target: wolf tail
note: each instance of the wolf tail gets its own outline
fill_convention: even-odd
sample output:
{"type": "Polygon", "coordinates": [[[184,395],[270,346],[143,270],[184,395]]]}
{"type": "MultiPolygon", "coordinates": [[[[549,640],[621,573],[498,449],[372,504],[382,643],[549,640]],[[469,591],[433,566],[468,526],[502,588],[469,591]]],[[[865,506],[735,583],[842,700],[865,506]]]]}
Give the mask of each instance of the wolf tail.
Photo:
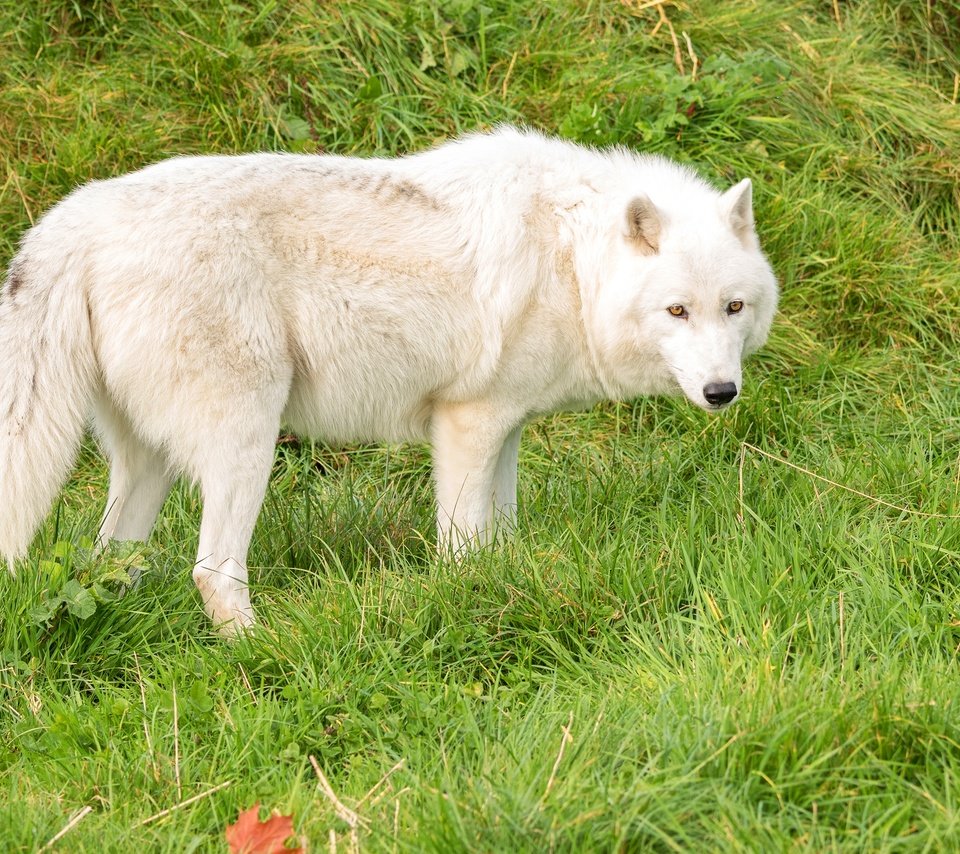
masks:
{"type": "Polygon", "coordinates": [[[31,242],[38,250],[35,229],[11,264],[0,300],[0,551],[12,573],[15,559],[23,554],[74,464],[91,405],[97,374],[88,308],[80,264],[65,253],[31,251],[31,242]]]}

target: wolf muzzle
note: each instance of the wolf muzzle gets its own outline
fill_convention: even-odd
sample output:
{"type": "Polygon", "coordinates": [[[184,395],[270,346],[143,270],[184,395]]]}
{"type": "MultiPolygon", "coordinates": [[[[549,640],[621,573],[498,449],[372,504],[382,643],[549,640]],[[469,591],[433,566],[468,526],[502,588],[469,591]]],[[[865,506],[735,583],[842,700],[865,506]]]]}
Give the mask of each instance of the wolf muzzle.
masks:
{"type": "Polygon", "coordinates": [[[737,395],[738,391],[736,384],[732,382],[718,383],[707,383],[703,389],[703,394],[708,403],[715,406],[720,406],[728,403],[734,399],[737,395]]]}

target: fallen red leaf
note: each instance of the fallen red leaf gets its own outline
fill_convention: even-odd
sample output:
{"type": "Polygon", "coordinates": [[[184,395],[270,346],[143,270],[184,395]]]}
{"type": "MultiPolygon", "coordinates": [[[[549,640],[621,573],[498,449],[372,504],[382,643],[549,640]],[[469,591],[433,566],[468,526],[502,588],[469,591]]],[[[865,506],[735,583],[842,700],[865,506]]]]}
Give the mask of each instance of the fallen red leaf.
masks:
{"type": "Polygon", "coordinates": [[[281,854],[302,854],[302,848],[290,849],[284,847],[284,842],[294,835],[292,816],[272,815],[264,822],[259,821],[259,801],[249,809],[239,814],[237,822],[226,827],[225,835],[229,846],[230,854],[281,854]]]}

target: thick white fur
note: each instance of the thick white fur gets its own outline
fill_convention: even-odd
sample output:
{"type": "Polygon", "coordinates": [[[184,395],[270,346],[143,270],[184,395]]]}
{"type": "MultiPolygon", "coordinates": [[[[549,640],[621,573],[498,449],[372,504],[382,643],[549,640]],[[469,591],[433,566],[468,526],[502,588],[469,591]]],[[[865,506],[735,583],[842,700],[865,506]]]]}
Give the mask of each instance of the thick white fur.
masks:
{"type": "Polygon", "coordinates": [[[681,391],[707,410],[704,385],[741,382],[741,358],[764,343],[776,308],[776,282],[754,233],[748,180],[721,194],[677,164],[620,150],[598,151],[504,127],[397,160],[273,154],[176,158],[115,179],[90,183],[63,200],[27,233],[11,265],[0,309],[0,552],[11,560],[22,553],[69,472],[89,414],[111,463],[111,483],[100,539],[146,539],[175,476],[182,473],[200,483],[204,505],[194,576],[211,618],[230,632],[253,621],[244,561],[264,493],[279,425],[331,442],[429,440],[433,443],[440,542],[449,545],[489,541],[496,526],[515,517],[517,455],[522,424],[540,414],[605,399],[681,391]]]}

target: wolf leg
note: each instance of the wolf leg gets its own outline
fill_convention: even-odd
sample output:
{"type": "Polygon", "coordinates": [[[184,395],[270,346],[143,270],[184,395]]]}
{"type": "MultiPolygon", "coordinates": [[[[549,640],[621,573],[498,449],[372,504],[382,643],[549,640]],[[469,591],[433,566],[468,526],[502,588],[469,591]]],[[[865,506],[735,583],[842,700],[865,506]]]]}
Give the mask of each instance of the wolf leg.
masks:
{"type": "Polygon", "coordinates": [[[519,449],[522,430],[522,425],[511,432],[504,443],[497,460],[494,479],[493,500],[495,517],[494,522],[502,531],[509,533],[515,527],[518,503],[517,496],[517,484],[519,449]]]}
{"type": "Polygon", "coordinates": [[[250,416],[246,419],[235,418],[210,430],[210,445],[202,449],[202,459],[195,461],[192,467],[199,476],[203,505],[198,551],[193,577],[202,597],[205,610],[221,633],[228,636],[238,633],[254,621],[248,588],[247,553],[251,537],[265,494],[272,465],[281,405],[271,406],[273,394],[249,401],[250,406],[238,407],[235,414],[250,416]]]}
{"type": "Polygon", "coordinates": [[[111,466],[108,500],[98,536],[98,544],[104,547],[109,539],[146,541],[149,537],[156,519],[174,480],[174,476],[165,457],[138,438],[124,417],[109,404],[101,402],[96,407],[96,425],[111,466]]]}
{"type": "MultiPolygon", "coordinates": [[[[509,445],[512,432],[486,405],[457,405],[437,408],[433,417],[433,450],[436,487],[438,530],[438,544],[440,548],[452,547],[456,552],[469,545],[486,545],[493,539],[495,490],[497,483],[498,466],[505,443],[509,445]]],[[[501,490],[510,493],[511,485],[515,497],[515,472],[512,479],[504,475],[501,490]]],[[[514,450],[508,450],[504,470],[513,458],[514,450]]],[[[502,495],[505,502],[509,500],[508,495],[502,495]]]]}

